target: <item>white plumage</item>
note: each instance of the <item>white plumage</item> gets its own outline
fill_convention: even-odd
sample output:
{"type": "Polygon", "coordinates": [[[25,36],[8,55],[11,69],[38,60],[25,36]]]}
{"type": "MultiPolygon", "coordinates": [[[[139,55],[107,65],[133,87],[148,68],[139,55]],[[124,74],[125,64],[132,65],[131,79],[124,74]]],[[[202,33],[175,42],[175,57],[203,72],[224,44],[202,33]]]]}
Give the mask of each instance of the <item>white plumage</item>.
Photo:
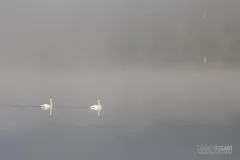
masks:
{"type": "Polygon", "coordinates": [[[41,107],[42,110],[47,111],[49,110],[50,114],[51,117],[52,113],[52,98],[50,98],[50,104],[42,104],[41,107]]]}
{"type": "Polygon", "coordinates": [[[100,111],[102,110],[102,106],[100,104],[100,100],[98,100],[98,105],[96,105],[90,106],[90,109],[97,111],[98,111],[98,116],[100,116],[100,111]]]}

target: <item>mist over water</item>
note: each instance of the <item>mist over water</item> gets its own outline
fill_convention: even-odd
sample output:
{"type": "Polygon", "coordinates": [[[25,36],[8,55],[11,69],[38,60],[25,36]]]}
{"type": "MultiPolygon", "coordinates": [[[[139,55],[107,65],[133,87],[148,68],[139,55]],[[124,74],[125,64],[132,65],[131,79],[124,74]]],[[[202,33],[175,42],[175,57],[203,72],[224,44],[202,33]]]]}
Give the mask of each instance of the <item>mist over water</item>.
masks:
{"type": "Polygon", "coordinates": [[[37,160],[47,159],[52,160],[81,159],[115,160],[178,159],[182,160],[203,159],[239,159],[238,149],[239,119],[240,72],[238,68],[239,56],[239,20],[239,6],[237,1],[192,1],[188,0],[134,1],[122,1],[118,0],[110,1],[55,1],[32,1],[25,0],[21,1],[0,1],[0,34],[0,69],[1,75],[0,90],[0,159],[37,160]],[[198,155],[196,146],[201,144],[232,145],[233,149],[233,155],[198,155]],[[3,105],[38,105],[49,102],[49,97],[53,98],[53,113],[51,117],[39,108],[21,108],[1,107],[3,105]],[[100,98],[103,109],[100,117],[87,107],[96,104],[100,98]],[[70,106],[66,110],[59,106],[70,106]],[[79,106],[78,110],[72,106],[79,106]]]}
{"type": "MultiPolygon", "coordinates": [[[[5,91],[1,93],[1,102],[5,104],[38,105],[47,102],[49,96],[53,96],[53,116],[49,116],[39,108],[1,108],[1,119],[0,123],[1,131],[0,137],[1,141],[1,155],[13,159],[17,157],[21,159],[64,159],[68,158],[75,159],[82,157],[88,159],[115,159],[143,159],[147,158],[158,159],[160,154],[164,158],[200,159],[203,155],[198,155],[196,146],[200,144],[209,144],[232,145],[236,150],[238,145],[237,136],[239,132],[239,120],[238,116],[239,90],[238,84],[239,80],[239,71],[195,68],[163,69],[119,69],[113,68],[101,70],[80,70],[76,72],[55,72],[51,71],[31,73],[24,71],[6,73],[2,81],[1,88],[5,91]],[[73,106],[89,106],[96,103],[99,98],[104,108],[99,118],[96,113],[86,108],[70,109],[73,106]],[[69,106],[69,110],[57,107],[63,105],[69,106]],[[14,153],[9,155],[10,151],[14,153]]],[[[219,157],[227,158],[238,156],[235,152],[234,155],[209,155],[209,157],[219,159],[219,157]]]]}

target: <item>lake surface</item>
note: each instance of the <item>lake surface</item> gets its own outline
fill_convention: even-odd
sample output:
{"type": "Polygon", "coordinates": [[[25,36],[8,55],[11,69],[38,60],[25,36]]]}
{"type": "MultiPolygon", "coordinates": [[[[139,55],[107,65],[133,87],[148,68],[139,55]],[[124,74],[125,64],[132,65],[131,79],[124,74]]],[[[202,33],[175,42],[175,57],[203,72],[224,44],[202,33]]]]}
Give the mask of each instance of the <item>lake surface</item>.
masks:
{"type": "Polygon", "coordinates": [[[37,160],[47,159],[52,160],[80,159],[117,160],[129,159],[134,160],[177,159],[181,160],[204,159],[218,160],[223,159],[240,159],[239,148],[240,121],[239,117],[240,91],[240,72],[236,69],[191,68],[182,67],[180,68],[134,68],[88,69],[84,68],[77,70],[29,70],[19,69],[18,71],[9,69],[8,72],[2,72],[0,96],[1,104],[17,105],[37,105],[48,102],[48,97],[53,96],[53,116],[49,116],[39,108],[0,108],[0,154],[2,159],[37,160]],[[232,145],[234,152],[230,155],[201,155],[197,153],[197,145],[232,145]],[[104,109],[99,118],[96,112],[91,111],[87,107],[96,103],[99,98],[104,109]],[[63,105],[70,107],[65,109],[58,107],[63,105]],[[72,106],[78,106],[83,107],[77,109],[72,106]]]}

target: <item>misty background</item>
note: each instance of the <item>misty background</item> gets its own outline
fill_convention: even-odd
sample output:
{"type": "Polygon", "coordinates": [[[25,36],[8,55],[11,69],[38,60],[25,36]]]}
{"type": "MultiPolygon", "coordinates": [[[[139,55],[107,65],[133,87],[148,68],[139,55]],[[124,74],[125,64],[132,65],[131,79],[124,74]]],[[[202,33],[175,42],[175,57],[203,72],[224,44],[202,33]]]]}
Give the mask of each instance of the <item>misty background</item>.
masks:
{"type": "Polygon", "coordinates": [[[233,0],[228,1],[224,0],[204,0],[200,1],[194,0],[172,0],[168,1],[164,0],[136,1],[117,0],[91,1],[84,0],[78,1],[49,0],[37,1],[24,0],[20,1],[1,1],[1,9],[0,13],[1,27],[1,64],[14,67],[25,67],[50,69],[51,68],[59,69],[66,68],[80,68],[83,66],[101,66],[118,65],[139,66],[143,65],[152,66],[156,66],[176,62],[196,64],[203,62],[205,56],[207,56],[208,63],[222,65],[237,65],[239,61],[239,30],[240,26],[239,17],[239,8],[240,2],[233,0]]]}
{"type": "Polygon", "coordinates": [[[0,90],[0,159],[37,160],[95,159],[102,160],[139,160],[180,159],[184,160],[199,159],[239,159],[239,136],[240,72],[238,67],[240,59],[240,35],[240,14],[239,10],[240,2],[232,0],[150,0],[146,1],[106,0],[102,1],[92,0],[47,0],[29,0],[13,1],[1,0],[0,5],[0,68],[1,73],[0,90]],[[198,155],[196,146],[201,144],[233,145],[233,155],[198,155]],[[39,108],[5,108],[1,105],[24,105],[28,106],[48,103],[50,95],[53,99],[53,116],[49,116],[39,108]],[[86,107],[96,104],[100,98],[103,109],[100,117],[94,112],[86,107]],[[64,109],[57,107],[66,105],[70,108],[64,109]],[[71,106],[79,106],[83,108],[75,109],[71,106]],[[206,55],[207,62],[203,63],[206,55]]]}

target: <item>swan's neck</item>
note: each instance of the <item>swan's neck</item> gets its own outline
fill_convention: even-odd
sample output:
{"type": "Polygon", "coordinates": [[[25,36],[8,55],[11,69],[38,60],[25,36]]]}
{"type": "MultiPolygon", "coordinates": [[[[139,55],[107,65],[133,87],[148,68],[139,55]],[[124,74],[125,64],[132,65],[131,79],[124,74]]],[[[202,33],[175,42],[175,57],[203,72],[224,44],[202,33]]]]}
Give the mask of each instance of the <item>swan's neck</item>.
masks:
{"type": "Polygon", "coordinates": [[[50,99],[50,105],[52,108],[52,99],[50,99]]]}
{"type": "Polygon", "coordinates": [[[100,103],[100,99],[98,102],[99,107],[100,105],[101,107],[100,103]]]}

